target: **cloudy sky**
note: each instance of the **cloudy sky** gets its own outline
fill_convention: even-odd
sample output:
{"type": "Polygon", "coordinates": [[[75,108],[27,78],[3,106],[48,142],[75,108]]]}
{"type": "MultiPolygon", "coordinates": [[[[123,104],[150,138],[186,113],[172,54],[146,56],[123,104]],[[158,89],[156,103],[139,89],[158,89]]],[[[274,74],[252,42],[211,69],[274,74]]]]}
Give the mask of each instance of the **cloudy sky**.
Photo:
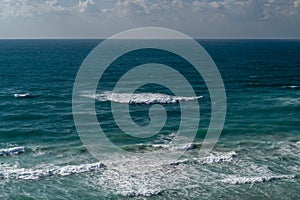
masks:
{"type": "Polygon", "coordinates": [[[132,28],[148,26],[155,26],[175,29],[195,38],[300,38],[300,0],[72,0],[71,0],[0,0],[0,38],[104,38],[124,30],[132,28]]]}

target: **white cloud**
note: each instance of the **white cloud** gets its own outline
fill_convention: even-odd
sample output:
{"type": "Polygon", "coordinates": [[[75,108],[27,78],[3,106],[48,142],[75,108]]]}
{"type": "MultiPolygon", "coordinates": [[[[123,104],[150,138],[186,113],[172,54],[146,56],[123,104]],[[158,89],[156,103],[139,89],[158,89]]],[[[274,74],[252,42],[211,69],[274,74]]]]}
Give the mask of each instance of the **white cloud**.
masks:
{"type": "Polygon", "coordinates": [[[294,16],[299,14],[299,10],[298,8],[300,4],[300,1],[298,0],[268,0],[264,3],[263,8],[263,19],[281,18],[283,17],[294,16]]]}
{"type": "MultiPolygon", "coordinates": [[[[122,30],[135,27],[144,26],[160,26],[185,31],[197,32],[197,30],[217,30],[221,35],[225,28],[229,35],[234,29],[244,29],[247,25],[255,27],[255,29],[263,29],[268,23],[272,22],[274,27],[284,27],[288,26],[292,29],[298,31],[299,28],[292,27],[290,21],[300,21],[300,0],[73,0],[75,1],[64,0],[0,0],[0,23],[5,24],[7,30],[8,24],[20,23],[25,21],[29,23],[34,27],[34,23],[51,23],[60,27],[58,32],[62,33],[66,26],[71,27],[79,33],[91,28],[92,30],[98,26],[106,29],[113,30],[122,30]],[[83,24],[89,27],[85,29],[83,24]]],[[[244,32],[242,30],[237,31],[244,32]]]]}
{"type": "Polygon", "coordinates": [[[300,5],[300,0],[294,0],[294,8],[298,8],[300,5]]]}
{"type": "Polygon", "coordinates": [[[96,5],[95,4],[93,0],[86,0],[84,1],[79,1],[78,6],[79,12],[81,13],[85,12],[86,9],[90,6],[96,5]]]}
{"type": "MultiPolygon", "coordinates": [[[[77,2],[73,1],[73,2],[66,5],[62,4],[60,0],[45,0],[47,1],[41,0],[5,0],[0,3],[0,18],[5,19],[11,18],[26,17],[31,17],[47,15],[70,15],[83,14],[91,11],[95,3],[93,0],[80,0],[77,2]]],[[[101,11],[99,8],[99,14],[101,11]]]]}
{"type": "Polygon", "coordinates": [[[263,19],[269,19],[274,17],[295,15],[299,14],[300,0],[263,0],[259,1],[251,0],[199,0],[192,1],[174,0],[116,0],[113,2],[111,7],[101,7],[101,3],[106,0],[89,0],[69,1],[69,5],[62,5],[62,1],[54,0],[3,0],[0,3],[0,18],[28,17],[32,17],[36,15],[54,14],[61,15],[66,14],[70,15],[71,14],[75,15],[86,14],[115,13],[119,15],[133,15],[137,14],[154,15],[158,12],[177,12],[178,16],[182,10],[189,10],[195,12],[207,12],[228,15],[234,14],[235,15],[245,15],[249,12],[249,8],[254,7],[259,9],[255,10],[261,15],[263,19]]]}
{"type": "Polygon", "coordinates": [[[31,16],[32,12],[31,13],[32,7],[27,5],[28,0],[20,0],[10,1],[6,0],[1,3],[1,10],[0,15],[2,18],[19,17],[27,17],[31,16]]]}
{"type": "Polygon", "coordinates": [[[194,12],[197,12],[201,10],[201,3],[198,1],[193,1],[192,4],[192,8],[194,12]]]}
{"type": "Polygon", "coordinates": [[[178,8],[182,8],[181,9],[185,7],[185,3],[181,0],[173,0],[171,3],[172,7],[178,8]]]}
{"type": "Polygon", "coordinates": [[[118,14],[128,14],[134,11],[134,12],[139,13],[149,14],[150,12],[150,5],[152,5],[148,3],[151,1],[141,0],[118,0],[115,5],[116,9],[118,14]]]}

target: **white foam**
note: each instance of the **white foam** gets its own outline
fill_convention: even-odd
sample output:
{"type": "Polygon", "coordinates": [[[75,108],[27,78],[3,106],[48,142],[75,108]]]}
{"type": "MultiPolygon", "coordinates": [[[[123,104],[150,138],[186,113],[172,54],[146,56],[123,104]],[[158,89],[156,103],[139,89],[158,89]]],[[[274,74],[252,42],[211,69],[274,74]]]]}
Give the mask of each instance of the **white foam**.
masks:
{"type": "Polygon", "coordinates": [[[299,86],[292,85],[290,86],[283,86],[283,88],[290,88],[295,89],[293,88],[298,88],[299,86]]]}
{"type": "Polygon", "coordinates": [[[221,163],[230,162],[234,160],[232,159],[238,155],[235,151],[232,151],[227,153],[214,155],[206,157],[205,157],[202,159],[200,159],[200,163],[207,164],[221,163]]]}
{"type": "Polygon", "coordinates": [[[197,145],[193,143],[186,143],[188,144],[184,144],[180,146],[175,146],[171,144],[156,144],[150,145],[151,147],[158,148],[162,148],[167,149],[171,151],[187,151],[192,150],[198,147],[197,146],[197,145]]]}
{"type": "Polygon", "coordinates": [[[160,93],[143,93],[133,94],[125,93],[121,93],[103,92],[105,93],[95,94],[82,94],[82,96],[95,99],[99,101],[112,101],[117,103],[128,104],[172,104],[177,103],[183,101],[194,101],[199,99],[203,97],[203,96],[188,97],[176,96],[168,95],[160,93]]]}
{"type": "Polygon", "coordinates": [[[10,147],[12,148],[0,149],[0,156],[4,156],[15,155],[22,153],[26,152],[25,151],[25,148],[23,147],[10,147]]]}
{"type": "MultiPolygon", "coordinates": [[[[206,170],[211,166],[205,165],[199,167],[199,163],[204,164],[227,162],[230,162],[236,153],[234,152],[229,152],[227,153],[215,153],[208,157],[202,158],[186,159],[190,164],[181,164],[182,161],[176,165],[172,164],[163,164],[160,162],[160,158],[153,156],[154,157],[132,156],[120,155],[104,162],[107,167],[99,177],[98,184],[107,189],[107,191],[116,193],[128,197],[146,197],[158,195],[166,191],[180,188],[184,185],[189,185],[191,180],[204,176],[202,180],[212,177],[214,174],[206,170]],[[203,171],[199,170],[199,168],[210,174],[203,175],[203,171]]],[[[170,154],[175,153],[171,151],[170,154]]]]}
{"type": "Polygon", "coordinates": [[[57,175],[64,176],[70,175],[72,174],[76,174],[93,171],[100,169],[105,168],[104,164],[98,162],[98,163],[87,164],[75,165],[59,166],[45,167],[41,169],[27,169],[23,168],[11,169],[6,169],[5,171],[1,172],[0,173],[0,178],[5,179],[23,179],[28,180],[57,175]]]}
{"type": "Polygon", "coordinates": [[[277,153],[282,156],[286,156],[291,158],[291,157],[295,158],[299,160],[300,158],[300,141],[296,141],[298,142],[277,142],[275,146],[276,148],[277,153]]]}
{"type": "Polygon", "coordinates": [[[282,97],[277,99],[283,103],[283,105],[299,105],[300,103],[300,98],[285,97],[282,97]]]}
{"type": "Polygon", "coordinates": [[[197,146],[197,145],[193,143],[188,143],[188,144],[181,146],[176,147],[176,146],[170,148],[170,150],[175,151],[185,151],[192,150],[198,147],[197,146]]]}
{"type": "Polygon", "coordinates": [[[232,162],[234,157],[238,155],[236,152],[233,151],[231,152],[221,154],[217,154],[201,158],[192,158],[179,160],[171,164],[175,165],[190,163],[208,164],[214,164],[223,163],[232,162]]]}
{"type": "Polygon", "coordinates": [[[168,171],[171,173],[175,171],[170,168],[168,170],[168,166],[162,166],[158,161],[159,159],[155,157],[148,157],[146,158],[138,156],[132,156],[120,155],[104,162],[107,167],[107,170],[104,170],[100,177],[98,181],[100,186],[105,188],[109,191],[123,196],[130,197],[148,197],[152,196],[157,195],[163,192],[170,184],[166,184],[166,181],[169,181],[173,177],[165,177],[167,176],[166,172],[168,171]]]}
{"type": "Polygon", "coordinates": [[[163,191],[164,190],[156,189],[147,189],[141,188],[143,189],[139,189],[135,191],[122,191],[119,193],[123,196],[130,197],[150,197],[158,195],[162,193],[163,191]]]}
{"type": "Polygon", "coordinates": [[[295,178],[295,175],[272,175],[274,176],[270,175],[269,176],[265,176],[251,177],[238,177],[226,179],[222,181],[222,182],[235,185],[244,184],[251,184],[258,183],[267,182],[279,179],[291,179],[295,178]]]}
{"type": "Polygon", "coordinates": [[[31,96],[30,95],[30,93],[18,93],[14,94],[14,97],[19,98],[23,98],[31,96]]]}

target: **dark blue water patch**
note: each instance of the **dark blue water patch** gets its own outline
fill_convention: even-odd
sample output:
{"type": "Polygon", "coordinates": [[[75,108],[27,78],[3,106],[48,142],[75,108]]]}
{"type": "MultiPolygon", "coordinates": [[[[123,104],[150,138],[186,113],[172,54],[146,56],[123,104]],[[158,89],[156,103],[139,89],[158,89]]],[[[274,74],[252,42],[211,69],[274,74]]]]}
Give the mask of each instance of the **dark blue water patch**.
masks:
{"type": "MultiPolygon", "coordinates": [[[[300,74],[300,64],[299,41],[251,40],[226,40],[222,41],[218,40],[214,41],[210,40],[208,41],[199,41],[207,50],[217,64],[221,72],[227,88],[232,88],[235,84],[233,83],[238,83],[249,82],[244,86],[255,87],[278,87],[292,85],[300,85],[298,78],[300,74]]],[[[239,84],[235,86],[240,87],[244,87],[239,84]]]]}

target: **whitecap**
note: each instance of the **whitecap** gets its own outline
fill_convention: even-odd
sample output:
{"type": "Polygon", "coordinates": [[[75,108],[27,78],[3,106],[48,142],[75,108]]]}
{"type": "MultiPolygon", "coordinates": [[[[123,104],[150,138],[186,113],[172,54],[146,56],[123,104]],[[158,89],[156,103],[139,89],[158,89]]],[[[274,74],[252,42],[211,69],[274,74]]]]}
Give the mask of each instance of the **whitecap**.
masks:
{"type": "Polygon", "coordinates": [[[295,175],[268,175],[270,176],[266,176],[250,177],[235,177],[223,180],[222,182],[235,185],[244,184],[251,184],[258,183],[267,182],[279,179],[292,179],[296,177],[295,175]]]}
{"type": "Polygon", "coordinates": [[[25,98],[34,97],[29,93],[17,93],[13,95],[15,96],[13,97],[18,98],[25,98]]]}
{"type": "Polygon", "coordinates": [[[290,105],[299,105],[300,103],[300,98],[285,97],[282,97],[277,99],[282,102],[282,104],[287,106],[290,105]]]}
{"type": "Polygon", "coordinates": [[[185,144],[176,146],[171,144],[153,144],[149,146],[151,147],[158,148],[162,148],[167,149],[171,151],[187,151],[192,150],[196,148],[197,148],[197,144],[193,143],[189,143],[185,144]]]}
{"type": "Polygon", "coordinates": [[[87,164],[75,165],[57,166],[45,167],[41,169],[27,169],[23,168],[11,169],[7,169],[4,171],[0,172],[0,178],[5,179],[21,179],[30,180],[57,175],[64,176],[70,175],[73,174],[77,174],[81,173],[94,171],[100,169],[105,168],[104,164],[98,162],[98,163],[87,164]]]}
{"type": "MultiPolygon", "coordinates": [[[[185,160],[179,160],[177,164],[173,163],[169,164],[164,164],[161,162],[159,157],[153,156],[145,157],[137,155],[133,156],[120,155],[103,162],[107,167],[99,177],[98,184],[105,188],[108,191],[127,197],[147,197],[159,195],[166,191],[182,187],[183,185],[190,184],[190,180],[203,175],[203,172],[197,170],[198,168],[203,169],[207,169],[207,164],[216,164],[225,162],[231,162],[233,157],[238,154],[235,152],[214,152],[210,156],[201,158],[188,158],[185,160]],[[200,168],[199,164],[204,164],[200,168]]],[[[170,154],[175,153],[171,151],[170,154]]]]}
{"type": "Polygon", "coordinates": [[[121,196],[130,197],[150,197],[158,195],[162,193],[163,191],[164,190],[156,189],[151,189],[143,190],[145,189],[140,189],[136,191],[121,191],[119,194],[123,195],[121,196]]]}
{"type": "Polygon", "coordinates": [[[178,160],[175,162],[171,163],[171,165],[185,164],[190,163],[207,164],[214,164],[223,163],[232,162],[235,156],[236,157],[238,154],[234,151],[230,152],[219,154],[221,153],[216,154],[201,158],[190,158],[186,159],[178,160]]]}
{"type": "Polygon", "coordinates": [[[290,89],[298,88],[300,86],[291,85],[289,86],[283,86],[283,88],[292,88],[290,89]]]}
{"type": "Polygon", "coordinates": [[[10,147],[12,148],[0,149],[0,156],[4,156],[15,155],[22,153],[26,152],[25,151],[25,148],[23,147],[10,147]]]}
{"type": "Polygon", "coordinates": [[[203,97],[203,96],[186,97],[180,96],[175,96],[159,93],[138,93],[134,94],[126,93],[121,93],[103,92],[105,93],[96,94],[92,94],[86,93],[88,94],[82,94],[83,97],[86,97],[95,99],[99,101],[110,101],[123,104],[171,104],[178,103],[182,101],[194,101],[199,99],[203,97]]]}

